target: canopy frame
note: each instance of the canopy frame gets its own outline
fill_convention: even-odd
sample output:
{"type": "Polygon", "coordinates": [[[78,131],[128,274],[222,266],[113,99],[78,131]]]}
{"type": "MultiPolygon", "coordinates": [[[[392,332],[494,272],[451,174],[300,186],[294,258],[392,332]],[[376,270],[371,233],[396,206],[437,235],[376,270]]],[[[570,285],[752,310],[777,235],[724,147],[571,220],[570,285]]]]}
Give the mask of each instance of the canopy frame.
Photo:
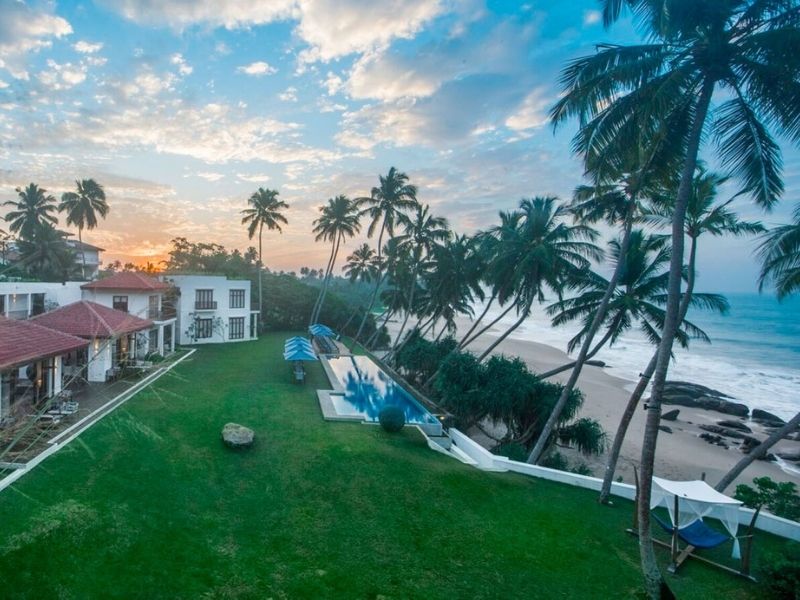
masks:
{"type": "MultiPolygon", "coordinates": [[[[690,557],[706,564],[752,581],[757,581],[750,573],[753,533],[753,522],[745,536],[737,536],[738,518],[732,511],[727,519],[723,520],[734,542],[733,556],[740,559],[741,568],[738,570],[696,554],[697,547],[687,541],[685,547],[680,547],[681,532],[698,521],[702,522],[702,515],[681,523],[681,497],[688,501],[707,503],[711,506],[705,513],[706,515],[715,506],[725,505],[735,508],[737,514],[741,502],[717,492],[703,481],[689,482],[676,482],[653,477],[653,487],[658,486],[662,493],[657,496],[651,493],[651,510],[668,501],[666,507],[670,513],[671,527],[656,518],[663,528],[671,533],[670,544],[654,538],[652,543],[670,550],[671,562],[667,570],[674,575],[685,561],[690,557]],[[707,499],[691,495],[692,488],[707,493],[707,499]],[[745,540],[744,552],[739,554],[739,539],[745,540]],[[681,484],[689,484],[688,489],[681,484]]],[[[633,519],[633,527],[626,531],[638,537],[638,517],[637,510],[639,498],[639,484],[638,471],[634,468],[635,488],[633,519]]]]}

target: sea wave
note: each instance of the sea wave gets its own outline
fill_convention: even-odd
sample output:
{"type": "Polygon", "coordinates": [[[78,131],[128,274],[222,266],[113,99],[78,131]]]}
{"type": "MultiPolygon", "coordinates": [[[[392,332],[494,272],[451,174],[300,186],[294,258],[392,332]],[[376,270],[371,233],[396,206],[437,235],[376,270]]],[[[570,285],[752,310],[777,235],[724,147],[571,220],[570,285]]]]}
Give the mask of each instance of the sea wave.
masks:
{"type": "MultiPolygon", "coordinates": [[[[715,389],[747,405],[750,409],[761,408],[788,420],[800,410],[800,370],[785,366],[794,362],[792,357],[783,353],[797,350],[779,342],[772,346],[762,338],[757,345],[735,337],[729,340],[723,335],[719,340],[712,337],[712,344],[694,341],[689,349],[675,348],[669,374],[670,380],[683,380],[702,384],[715,389]],[[762,345],[768,346],[772,352],[766,354],[758,349],[762,345]],[[781,352],[780,360],[775,360],[775,352],[781,352]]],[[[603,348],[594,358],[607,362],[607,373],[630,381],[632,390],[639,373],[646,367],[655,348],[635,331],[622,337],[612,346],[603,348]]],[[[531,315],[510,337],[520,340],[532,341],[549,345],[565,352],[569,340],[577,331],[570,327],[552,327],[547,317],[541,313],[531,315]]],[[[510,313],[497,324],[496,329],[503,330],[518,318],[510,313]]],[[[491,309],[487,315],[486,322],[499,315],[500,311],[491,309]]]]}

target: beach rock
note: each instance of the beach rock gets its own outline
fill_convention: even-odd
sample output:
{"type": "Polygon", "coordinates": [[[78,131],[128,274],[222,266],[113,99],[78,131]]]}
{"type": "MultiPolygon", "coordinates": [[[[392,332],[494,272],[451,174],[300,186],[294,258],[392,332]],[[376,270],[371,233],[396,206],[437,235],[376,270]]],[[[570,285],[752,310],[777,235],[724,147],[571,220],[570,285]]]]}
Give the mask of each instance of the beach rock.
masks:
{"type": "Polygon", "coordinates": [[[800,462],[800,452],[776,452],[777,456],[784,460],[795,462],[800,462]]]}
{"type": "Polygon", "coordinates": [[[673,409],[673,410],[663,413],[661,417],[661,421],[676,421],[680,412],[680,409],[673,409]]]}
{"type": "Polygon", "coordinates": [[[592,366],[603,368],[607,366],[606,365],[605,361],[599,360],[587,360],[585,364],[592,366]]]}
{"type": "Polygon", "coordinates": [[[750,428],[740,421],[734,420],[723,420],[716,422],[719,426],[738,430],[747,433],[752,433],[752,430],[750,428]]]}
{"type": "Polygon", "coordinates": [[[251,446],[254,440],[254,434],[253,430],[241,425],[234,423],[227,423],[222,430],[222,440],[228,447],[235,448],[245,448],[251,446]]]}
{"type": "Polygon", "coordinates": [[[698,427],[703,430],[711,433],[736,439],[743,439],[747,436],[742,432],[717,425],[710,425],[702,424],[698,427]]]}
{"type": "Polygon", "coordinates": [[[751,416],[752,420],[767,426],[775,426],[779,427],[785,425],[785,421],[779,417],[767,411],[759,409],[754,409],[751,416]]]}
{"type": "Polygon", "coordinates": [[[767,454],[763,456],[758,458],[757,460],[761,460],[767,462],[776,462],[777,460],[776,456],[772,453],[767,453],[767,454]]]}
{"type": "Polygon", "coordinates": [[[665,395],[663,399],[663,404],[677,405],[715,411],[726,414],[743,417],[748,415],[750,409],[745,405],[720,398],[706,395],[695,397],[683,394],[673,394],[671,395],[665,395]]]}
{"type": "Polygon", "coordinates": [[[711,444],[716,445],[722,447],[726,449],[729,447],[721,436],[708,433],[702,433],[699,437],[704,440],[711,444]]]}
{"type": "Polygon", "coordinates": [[[664,384],[664,394],[677,394],[686,395],[693,398],[697,398],[701,396],[707,396],[719,398],[731,398],[731,397],[719,391],[702,385],[680,381],[669,381],[664,384]]]}
{"type": "Polygon", "coordinates": [[[747,454],[759,445],[760,445],[760,441],[750,436],[744,436],[740,448],[743,453],[747,454]]]}
{"type": "Polygon", "coordinates": [[[671,434],[673,433],[672,429],[668,426],[664,425],[659,425],[659,430],[660,430],[666,433],[671,434]]]}

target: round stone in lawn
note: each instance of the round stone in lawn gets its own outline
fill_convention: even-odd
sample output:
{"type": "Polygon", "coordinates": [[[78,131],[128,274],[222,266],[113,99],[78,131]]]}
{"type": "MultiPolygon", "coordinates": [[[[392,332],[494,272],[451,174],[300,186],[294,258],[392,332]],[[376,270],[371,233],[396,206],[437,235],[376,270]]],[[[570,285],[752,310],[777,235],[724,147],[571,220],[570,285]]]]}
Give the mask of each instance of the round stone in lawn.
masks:
{"type": "Polygon", "coordinates": [[[253,430],[242,425],[234,423],[227,423],[222,430],[222,439],[226,446],[237,449],[250,447],[254,439],[254,434],[253,430]]]}

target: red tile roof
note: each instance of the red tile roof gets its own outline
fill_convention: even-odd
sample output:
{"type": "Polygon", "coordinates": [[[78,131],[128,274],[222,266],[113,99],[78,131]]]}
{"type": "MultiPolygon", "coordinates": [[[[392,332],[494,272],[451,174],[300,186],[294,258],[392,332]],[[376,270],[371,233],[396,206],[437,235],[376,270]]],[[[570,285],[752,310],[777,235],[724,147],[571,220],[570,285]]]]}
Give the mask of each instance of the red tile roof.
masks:
{"type": "Polygon", "coordinates": [[[152,321],[145,319],[89,301],[79,301],[34,317],[32,321],[49,328],[80,337],[85,338],[107,338],[146,329],[153,325],[152,321]]]}
{"type": "Polygon", "coordinates": [[[152,291],[165,290],[169,288],[169,285],[154,278],[135,272],[122,272],[110,276],[87,283],[81,286],[82,289],[97,290],[129,290],[152,291]]]}
{"type": "Polygon", "coordinates": [[[30,321],[13,320],[0,316],[0,370],[4,370],[39,360],[63,354],[87,346],[89,342],[78,337],[50,329],[30,321]]]}

